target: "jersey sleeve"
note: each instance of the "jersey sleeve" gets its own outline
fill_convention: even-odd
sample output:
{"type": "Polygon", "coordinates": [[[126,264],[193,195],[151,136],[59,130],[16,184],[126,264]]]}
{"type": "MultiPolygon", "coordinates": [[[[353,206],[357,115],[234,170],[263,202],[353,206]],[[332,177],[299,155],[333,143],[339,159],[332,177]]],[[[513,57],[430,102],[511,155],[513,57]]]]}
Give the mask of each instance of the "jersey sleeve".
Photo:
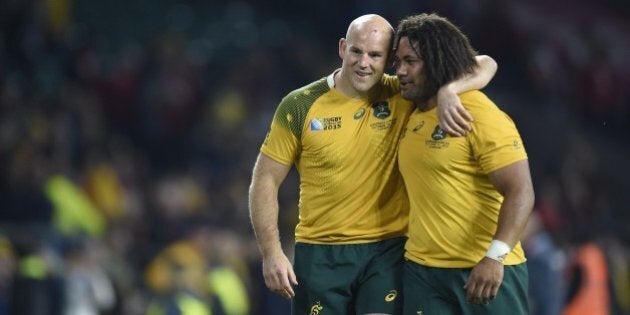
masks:
{"type": "Polygon", "coordinates": [[[488,174],[498,169],[516,162],[527,159],[527,155],[520,135],[512,119],[483,94],[479,92],[471,101],[463,100],[465,106],[470,109],[471,113],[475,119],[473,127],[474,130],[471,137],[475,158],[478,162],[483,173],[488,174]]]}
{"type": "Polygon", "coordinates": [[[305,117],[306,115],[306,110],[295,102],[295,96],[292,92],[283,99],[277,108],[268,133],[261,147],[261,152],[278,162],[285,165],[291,165],[299,155],[301,150],[300,140],[305,117]]]}

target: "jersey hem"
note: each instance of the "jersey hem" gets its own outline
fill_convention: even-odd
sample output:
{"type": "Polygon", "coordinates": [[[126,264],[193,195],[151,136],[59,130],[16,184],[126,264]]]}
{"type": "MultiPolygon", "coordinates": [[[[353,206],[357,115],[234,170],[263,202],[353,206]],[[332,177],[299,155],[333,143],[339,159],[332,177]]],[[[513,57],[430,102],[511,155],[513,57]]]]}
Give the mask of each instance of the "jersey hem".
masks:
{"type": "MultiPolygon", "coordinates": [[[[429,262],[425,261],[418,261],[419,259],[415,257],[411,256],[406,252],[404,258],[416,264],[427,267],[436,268],[454,269],[461,268],[474,268],[478,262],[473,263],[469,262],[457,261],[442,261],[443,263],[433,261],[429,262]]],[[[503,265],[508,266],[518,265],[527,262],[527,258],[524,258],[522,261],[518,260],[517,261],[511,260],[509,262],[507,258],[503,265]]]]}
{"type": "Polygon", "coordinates": [[[399,238],[404,238],[408,237],[404,234],[396,235],[390,235],[385,237],[375,238],[356,240],[343,240],[327,241],[309,240],[311,239],[296,238],[296,243],[300,243],[320,245],[345,245],[362,244],[373,243],[392,239],[399,238]]]}

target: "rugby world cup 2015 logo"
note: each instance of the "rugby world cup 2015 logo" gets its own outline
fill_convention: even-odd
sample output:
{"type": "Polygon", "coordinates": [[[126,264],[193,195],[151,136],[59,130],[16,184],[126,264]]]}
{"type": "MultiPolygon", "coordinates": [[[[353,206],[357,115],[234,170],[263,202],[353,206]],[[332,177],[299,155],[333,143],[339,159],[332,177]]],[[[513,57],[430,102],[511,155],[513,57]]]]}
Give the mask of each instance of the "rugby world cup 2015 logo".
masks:
{"type": "Polygon", "coordinates": [[[324,125],[322,121],[319,119],[312,119],[310,125],[310,129],[313,131],[317,131],[322,130],[324,129],[324,125]]]}
{"type": "Polygon", "coordinates": [[[310,130],[315,131],[340,129],[342,125],[342,116],[333,116],[335,117],[330,117],[316,118],[312,119],[310,123],[310,130]]]}

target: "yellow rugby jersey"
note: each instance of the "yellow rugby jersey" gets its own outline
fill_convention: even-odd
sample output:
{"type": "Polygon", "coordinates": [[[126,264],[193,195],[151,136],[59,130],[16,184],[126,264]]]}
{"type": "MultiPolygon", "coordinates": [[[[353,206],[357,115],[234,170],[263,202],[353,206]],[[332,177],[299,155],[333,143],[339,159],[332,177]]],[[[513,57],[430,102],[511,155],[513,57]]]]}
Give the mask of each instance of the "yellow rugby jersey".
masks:
{"type": "MultiPolygon", "coordinates": [[[[520,136],[512,120],[481,92],[471,91],[459,95],[461,101],[474,118],[473,131],[465,137],[450,137],[439,127],[435,108],[426,112],[416,110],[412,113],[400,143],[399,154],[399,166],[410,198],[409,239],[406,245],[406,258],[424,266],[450,268],[469,268],[474,266],[484,257],[496,231],[499,211],[503,198],[490,181],[487,174],[500,168],[528,158],[520,136]]],[[[509,265],[525,262],[525,257],[519,241],[504,262],[509,265]]]]}
{"type": "Polygon", "coordinates": [[[408,200],[398,168],[396,156],[400,136],[412,109],[411,104],[400,96],[398,80],[392,76],[383,76],[381,90],[373,100],[349,98],[334,88],[333,74],[289,93],[281,102],[277,109],[268,134],[261,148],[261,152],[278,162],[287,165],[294,163],[300,176],[299,220],[295,232],[296,241],[319,244],[333,243],[338,244],[350,244],[371,242],[405,235],[407,224],[408,200]]]}

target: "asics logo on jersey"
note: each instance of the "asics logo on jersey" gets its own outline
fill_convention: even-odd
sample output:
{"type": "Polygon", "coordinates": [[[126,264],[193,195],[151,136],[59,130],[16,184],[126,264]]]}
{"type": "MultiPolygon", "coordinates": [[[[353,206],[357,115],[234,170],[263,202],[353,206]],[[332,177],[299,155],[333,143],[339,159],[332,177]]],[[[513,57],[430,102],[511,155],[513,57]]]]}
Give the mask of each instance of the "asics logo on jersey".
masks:
{"type": "Polygon", "coordinates": [[[426,122],[422,121],[420,122],[414,127],[412,131],[415,133],[421,129],[424,125],[425,123],[426,122]]]}
{"type": "Polygon", "coordinates": [[[353,116],[354,119],[357,120],[361,118],[365,114],[365,110],[364,108],[360,108],[353,116]]]}

